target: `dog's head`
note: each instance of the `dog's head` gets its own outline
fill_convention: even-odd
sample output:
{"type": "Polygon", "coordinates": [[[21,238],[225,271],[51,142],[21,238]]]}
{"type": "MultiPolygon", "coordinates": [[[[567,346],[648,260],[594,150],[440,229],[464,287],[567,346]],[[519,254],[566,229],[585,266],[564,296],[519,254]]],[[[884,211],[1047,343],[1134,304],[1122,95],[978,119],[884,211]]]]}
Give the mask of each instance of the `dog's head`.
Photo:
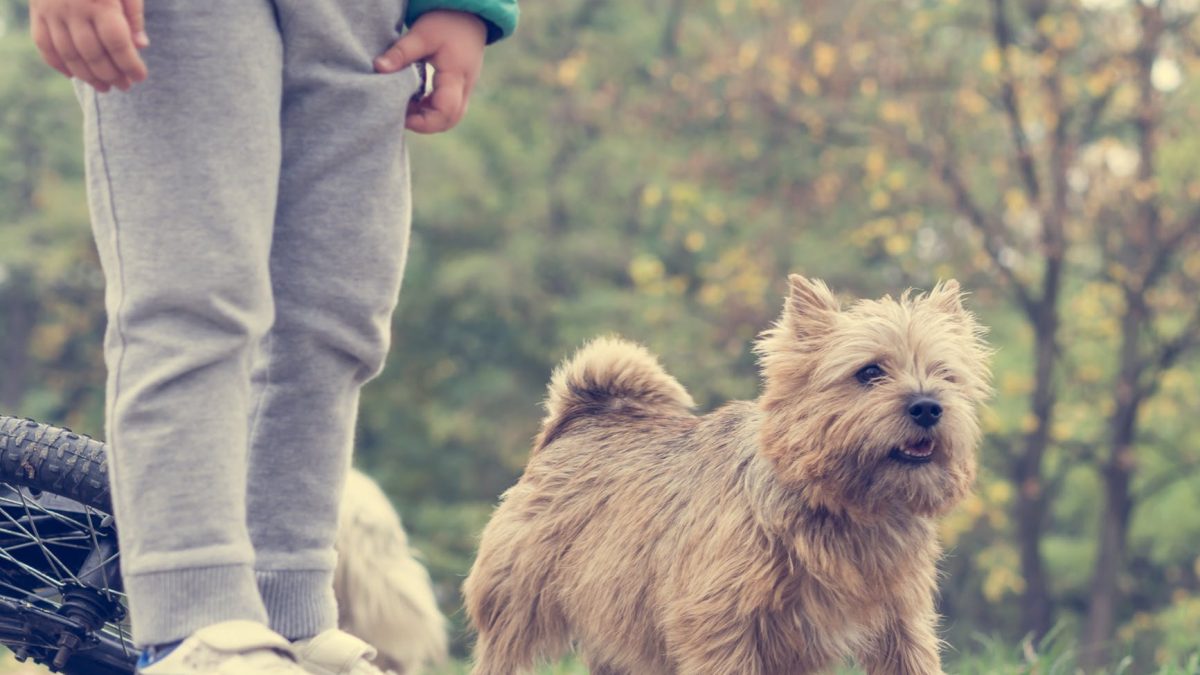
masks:
{"type": "Polygon", "coordinates": [[[844,310],[823,282],[792,275],[782,319],[757,344],[765,381],[762,450],[784,484],[795,489],[813,506],[867,515],[901,507],[926,516],[945,512],[969,491],[975,475],[975,452],[980,439],[978,407],[990,394],[989,350],[974,316],[962,306],[962,295],[955,280],[941,283],[927,294],[859,301],[844,310]]]}

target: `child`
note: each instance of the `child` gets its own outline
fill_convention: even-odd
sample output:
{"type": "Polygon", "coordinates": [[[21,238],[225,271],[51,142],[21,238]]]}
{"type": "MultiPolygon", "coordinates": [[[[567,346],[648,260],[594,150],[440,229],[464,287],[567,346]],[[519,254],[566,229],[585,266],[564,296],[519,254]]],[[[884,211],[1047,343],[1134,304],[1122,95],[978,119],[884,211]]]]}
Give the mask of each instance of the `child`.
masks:
{"type": "Polygon", "coordinates": [[[332,586],[336,510],[350,456],[360,387],[382,369],[405,256],[410,215],[408,166],[403,128],[427,134],[448,130],[460,120],[482,62],[484,46],[513,32],[517,18],[516,0],[410,0],[320,0],[150,0],[143,11],[142,0],[31,0],[32,34],[46,62],[74,79],[84,112],[89,203],[106,285],[107,438],[113,450],[111,479],[134,642],[144,649],[138,671],[147,675],[309,673],[376,673],[370,647],[337,630],[332,586]],[[432,95],[410,104],[420,81],[413,62],[426,58],[437,70],[432,95]],[[399,38],[402,19],[411,29],[399,38]]]}

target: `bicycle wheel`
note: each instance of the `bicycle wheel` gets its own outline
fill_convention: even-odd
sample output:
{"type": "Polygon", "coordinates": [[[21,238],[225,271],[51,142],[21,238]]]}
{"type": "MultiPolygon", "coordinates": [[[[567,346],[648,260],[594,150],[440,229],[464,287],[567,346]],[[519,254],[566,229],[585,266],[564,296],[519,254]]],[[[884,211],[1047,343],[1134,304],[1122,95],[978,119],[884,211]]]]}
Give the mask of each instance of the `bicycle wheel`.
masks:
{"type": "Polygon", "coordinates": [[[133,672],[137,654],[130,641],[119,571],[119,554],[110,505],[104,444],[70,430],[0,415],[0,640],[22,660],[28,659],[68,675],[127,675],[133,672]]]}

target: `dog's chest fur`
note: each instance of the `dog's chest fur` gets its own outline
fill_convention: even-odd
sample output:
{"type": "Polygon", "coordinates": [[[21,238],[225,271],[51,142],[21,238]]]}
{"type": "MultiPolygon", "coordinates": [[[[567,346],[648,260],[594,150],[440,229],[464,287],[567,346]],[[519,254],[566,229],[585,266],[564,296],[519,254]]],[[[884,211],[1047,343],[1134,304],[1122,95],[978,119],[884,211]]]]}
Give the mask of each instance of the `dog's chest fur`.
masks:
{"type": "Polygon", "coordinates": [[[889,611],[896,609],[886,605],[884,599],[915,599],[933,592],[936,545],[932,530],[924,520],[897,519],[884,525],[847,524],[840,518],[822,514],[799,522],[789,547],[781,540],[778,553],[771,560],[778,583],[768,591],[773,597],[760,600],[762,610],[758,617],[760,654],[767,673],[820,671],[832,663],[860,652],[887,629],[889,611]],[[855,565],[845,565],[847,560],[857,561],[855,565]]]}

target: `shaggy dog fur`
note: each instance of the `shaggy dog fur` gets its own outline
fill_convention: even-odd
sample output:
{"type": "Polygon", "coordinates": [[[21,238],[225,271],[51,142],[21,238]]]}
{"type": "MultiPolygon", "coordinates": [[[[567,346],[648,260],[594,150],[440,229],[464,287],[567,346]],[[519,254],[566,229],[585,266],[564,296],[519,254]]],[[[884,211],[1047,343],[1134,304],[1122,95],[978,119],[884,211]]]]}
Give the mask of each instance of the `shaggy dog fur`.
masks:
{"type": "Polygon", "coordinates": [[[443,661],[447,651],[446,621],[438,609],[427,570],[413,557],[399,517],[382,491],[371,479],[353,470],[349,475],[340,509],[336,545],[339,555],[334,582],[339,608],[339,627],[377,647],[376,665],[402,675],[417,675],[427,665],[443,661]]]}
{"type": "Polygon", "coordinates": [[[945,282],[926,295],[858,302],[844,311],[823,283],[792,275],[783,317],[758,343],[765,386],[758,401],[733,402],[703,417],[692,415],[690,395],[642,347],[614,339],[595,340],[557,370],[550,385],[546,417],[524,475],[505,495],[482,536],[478,557],[465,585],[467,612],[478,634],[475,675],[513,675],[576,646],[594,673],[605,675],[797,675],[822,671],[851,656],[872,675],[940,674],[934,598],[939,550],[933,519],[961,500],[973,482],[979,431],[976,408],[989,394],[988,351],[974,317],[963,308],[957,283],[945,282]]]}

